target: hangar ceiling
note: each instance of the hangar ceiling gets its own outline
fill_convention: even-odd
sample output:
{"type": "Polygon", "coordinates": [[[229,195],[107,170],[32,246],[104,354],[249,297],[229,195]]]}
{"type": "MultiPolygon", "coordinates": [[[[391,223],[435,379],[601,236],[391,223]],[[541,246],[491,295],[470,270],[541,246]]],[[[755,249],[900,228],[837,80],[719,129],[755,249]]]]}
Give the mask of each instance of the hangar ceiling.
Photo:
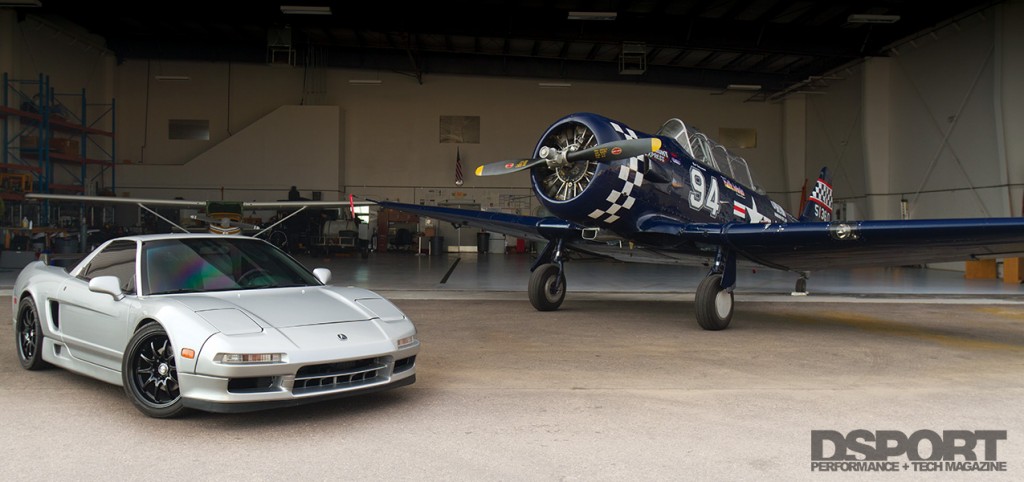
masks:
{"type": "Polygon", "coordinates": [[[753,98],[765,99],[822,78],[839,68],[869,56],[889,55],[894,43],[924,35],[982,11],[999,1],[839,0],[835,1],[741,0],[500,1],[492,0],[429,2],[288,0],[121,2],[113,5],[77,0],[14,0],[42,5],[17,9],[20,15],[32,14],[58,21],[70,21],[105,39],[120,61],[135,58],[287,63],[278,48],[286,44],[294,51],[295,66],[313,65],[401,72],[419,79],[432,74],[450,74],[662,84],[724,89],[731,84],[751,90],[753,98]],[[328,7],[328,15],[283,13],[281,5],[328,7]],[[594,19],[595,14],[613,19],[594,19]]]}

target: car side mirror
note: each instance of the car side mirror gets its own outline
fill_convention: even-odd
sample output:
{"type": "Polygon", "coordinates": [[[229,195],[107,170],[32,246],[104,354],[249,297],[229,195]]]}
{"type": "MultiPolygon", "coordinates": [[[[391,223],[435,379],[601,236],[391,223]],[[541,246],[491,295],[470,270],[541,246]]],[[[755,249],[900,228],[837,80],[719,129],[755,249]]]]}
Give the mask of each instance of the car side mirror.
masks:
{"type": "Polygon", "coordinates": [[[115,300],[119,300],[125,296],[121,288],[119,279],[115,276],[99,276],[89,280],[89,288],[91,292],[103,293],[111,295],[115,300]]]}
{"type": "Polygon", "coordinates": [[[318,280],[325,285],[329,283],[331,279],[332,275],[331,271],[326,268],[317,268],[313,270],[313,273],[318,280]]]}

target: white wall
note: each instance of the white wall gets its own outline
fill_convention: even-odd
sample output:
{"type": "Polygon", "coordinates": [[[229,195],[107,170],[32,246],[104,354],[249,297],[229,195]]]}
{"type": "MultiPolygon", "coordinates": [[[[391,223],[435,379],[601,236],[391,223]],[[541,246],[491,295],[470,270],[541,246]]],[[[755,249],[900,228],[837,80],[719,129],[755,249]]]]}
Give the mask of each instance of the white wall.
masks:
{"type": "Polygon", "coordinates": [[[1024,1],[1015,0],[998,6],[1000,15],[996,20],[995,73],[996,97],[995,102],[997,147],[1001,147],[1000,157],[1006,174],[1003,181],[1012,187],[1007,194],[1007,202],[1010,216],[1024,216],[1024,134],[1024,92],[1024,29],[1019,27],[1024,24],[1024,1]]]}
{"type": "Polygon", "coordinates": [[[1024,84],[1024,36],[1017,27],[1024,19],[1024,2],[1015,0],[949,25],[937,26],[936,31],[898,43],[892,57],[875,59],[841,72],[820,95],[807,95],[807,175],[812,176],[819,160],[833,168],[836,200],[852,200],[861,219],[890,219],[900,217],[900,199],[908,199],[911,218],[974,217],[1020,215],[1024,181],[1024,139],[1018,134],[1024,130],[1024,96],[1019,87],[1024,84]]]}

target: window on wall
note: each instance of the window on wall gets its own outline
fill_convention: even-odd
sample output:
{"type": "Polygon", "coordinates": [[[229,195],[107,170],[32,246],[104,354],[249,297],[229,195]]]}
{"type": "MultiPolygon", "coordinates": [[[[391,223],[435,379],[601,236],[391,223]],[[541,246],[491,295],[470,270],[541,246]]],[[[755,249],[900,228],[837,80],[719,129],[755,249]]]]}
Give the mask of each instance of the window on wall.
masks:
{"type": "Polygon", "coordinates": [[[478,144],[480,141],[480,116],[448,116],[442,115],[440,118],[440,143],[478,144]]]}
{"type": "Polygon", "coordinates": [[[208,141],[210,137],[209,120],[203,119],[170,119],[168,122],[168,138],[171,140],[203,140],[208,141]]]}

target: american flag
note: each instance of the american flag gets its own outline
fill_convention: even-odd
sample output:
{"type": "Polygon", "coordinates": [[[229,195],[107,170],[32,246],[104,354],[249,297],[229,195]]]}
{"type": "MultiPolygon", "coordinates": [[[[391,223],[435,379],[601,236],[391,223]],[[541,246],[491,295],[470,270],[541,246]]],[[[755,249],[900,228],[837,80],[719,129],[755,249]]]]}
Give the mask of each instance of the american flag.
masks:
{"type": "Polygon", "coordinates": [[[459,148],[457,145],[456,169],[455,172],[455,185],[459,186],[463,185],[463,177],[461,159],[459,148]]]}

